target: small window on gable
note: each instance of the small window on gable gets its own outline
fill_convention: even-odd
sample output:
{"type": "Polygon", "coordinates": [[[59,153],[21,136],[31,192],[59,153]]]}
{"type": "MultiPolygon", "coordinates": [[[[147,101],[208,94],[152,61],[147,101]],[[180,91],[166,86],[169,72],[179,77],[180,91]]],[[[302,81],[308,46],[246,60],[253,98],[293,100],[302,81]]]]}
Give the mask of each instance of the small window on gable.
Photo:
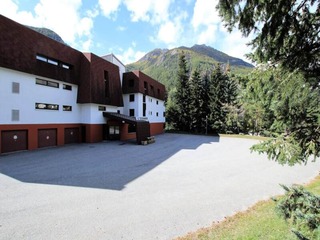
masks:
{"type": "Polygon", "coordinates": [[[15,93],[19,94],[20,92],[20,83],[16,82],[12,82],[12,93],[15,93]]]}
{"type": "Polygon", "coordinates": [[[70,90],[71,91],[72,90],[72,86],[71,85],[63,84],[63,89],[66,90],[70,90]]]}
{"type": "Polygon", "coordinates": [[[72,106],[67,105],[63,105],[63,111],[72,111],[72,106]]]}
{"type": "Polygon", "coordinates": [[[106,107],[104,106],[98,106],[98,110],[101,111],[106,111],[106,107]]]}
{"type": "Polygon", "coordinates": [[[134,102],[135,100],[135,95],[134,94],[130,94],[129,96],[129,100],[130,102],[134,102]]]}
{"type": "Polygon", "coordinates": [[[129,87],[134,87],[134,79],[130,79],[129,82],[129,87]]]}

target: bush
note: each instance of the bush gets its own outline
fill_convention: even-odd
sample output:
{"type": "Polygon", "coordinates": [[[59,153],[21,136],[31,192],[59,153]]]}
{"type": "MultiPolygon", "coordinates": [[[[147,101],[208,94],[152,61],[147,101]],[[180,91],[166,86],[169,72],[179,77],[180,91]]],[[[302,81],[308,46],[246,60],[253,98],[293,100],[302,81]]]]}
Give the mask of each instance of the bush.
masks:
{"type": "Polygon", "coordinates": [[[279,214],[287,221],[293,226],[292,232],[296,235],[298,239],[302,240],[315,239],[320,239],[320,196],[315,195],[311,193],[306,190],[301,186],[295,186],[289,187],[282,185],[286,192],[285,196],[279,200],[275,200],[278,202],[276,209],[279,214]]]}

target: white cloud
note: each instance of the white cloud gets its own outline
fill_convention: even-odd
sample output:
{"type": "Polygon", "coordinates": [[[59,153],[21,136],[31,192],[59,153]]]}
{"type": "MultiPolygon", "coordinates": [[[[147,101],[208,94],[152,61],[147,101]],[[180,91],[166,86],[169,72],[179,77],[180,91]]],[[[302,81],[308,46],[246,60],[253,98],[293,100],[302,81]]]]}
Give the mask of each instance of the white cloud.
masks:
{"type": "Polygon", "coordinates": [[[221,50],[231,56],[243,59],[250,62],[245,56],[245,54],[247,54],[251,52],[251,47],[246,44],[251,41],[253,39],[254,35],[252,34],[247,37],[248,38],[243,37],[241,32],[237,29],[233,29],[233,30],[230,34],[220,23],[219,27],[220,33],[221,31],[221,36],[223,36],[220,41],[223,41],[224,45],[223,43],[221,50]]]}
{"type": "Polygon", "coordinates": [[[91,16],[80,16],[80,12],[82,1],[80,0],[54,0],[56,1],[48,0],[40,0],[34,8],[34,13],[25,11],[19,11],[19,8],[15,1],[11,0],[2,0],[0,13],[20,23],[37,27],[45,27],[54,31],[60,35],[64,41],[74,47],[82,47],[80,42],[86,42],[86,48],[88,48],[88,43],[91,42],[91,33],[93,26],[93,21],[91,16]]]}
{"type": "Polygon", "coordinates": [[[216,41],[217,29],[217,25],[209,25],[206,29],[199,34],[197,42],[199,44],[205,44],[209,45],[214,43],[216,41]]]}
{"type": "Polygon", "coordinates": [[[110,18],[111,18],[113,13],[114,15],[118,10],[121,4],[121,0],[99,0],[99,2],[98,3],[101,9],[104,16],[110,18]]]}
{"type": "Polygon", "coordinates": [[[150,37],[150,40],[155,43],[160,41],[170,46],[174,45],[179,44],[179,43],[181,39],[181,34],[183,33],[184,29],[182,22],[182,21],[186,19],[188,15],[187,12],[181,12],[179,16],[178,14],[172,21],[169,20],[161,24],[157,35],[157,39],[153,38],[155,37],[150,37]]]}
{"type": "Polygon", "coordinates": [[[146,52],[138,51],[135,50],[131,47],[130,47],[121,54],[117,54],[117,56],[122,63],[127,64],[138,61],[141,58],[146,54],[146,52]]]}
{"type": "Polygon", "coordinates": [[[217,11],[215,7],[217,6],[218,0],[197,0],[194,7],[194,12],[192,20],[192,24],[195,30],[197,30],[199,26],[203,25],[206,26],[219,23],[221,21],[217,11]]]}
{"type": "Polygon", "coordinates": [[[169,16],[169,7],[172,1],[173,0],[142,0],[144,1],[138,0],[124,0],[124,2],[127,8],[131,13],[131,19],[133,22],[142,21],[150,22],[153,24],[158,24],[167,20],[169,16]]]}

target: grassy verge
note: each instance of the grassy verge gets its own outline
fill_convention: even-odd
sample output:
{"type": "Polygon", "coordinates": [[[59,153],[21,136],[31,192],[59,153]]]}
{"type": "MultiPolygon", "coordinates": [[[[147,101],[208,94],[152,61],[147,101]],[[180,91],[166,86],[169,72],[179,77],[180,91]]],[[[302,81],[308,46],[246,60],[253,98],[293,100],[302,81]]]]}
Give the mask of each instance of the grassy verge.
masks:
{"type": "Polygon", "coordinates": [[[219,134],[220,137],[226,137],[237,138],[248,139],[263,140],[261,141],[266,140],[271,138],[259,136],[246,135],[230,134],[219,134]]]}
{"type": "MultiPolygon", "coordinates": [[[[262,201],[258,203],[244,212],[237,213],[236,215],[227,218],[223,221],[217,224],[214,224],[210,227],[201,229],[194,233],[191,233],[184,237],[178,238],[180,240],[194,240],[198,239],[205,240],[212,240],[217,239],[221,240],[226,239],[230,240],[231,239],[253,240],[257,239],[261,240],[280,239],[296,240],[295,235],[291,233],[290,227],[283,219],[279,217],[275,211],[275,207],[276,203],[271,200],[266,201],[262,201]]],[[[305,187],[314,194],[320,194],[320,176],[319,176],[305,187]]]]}

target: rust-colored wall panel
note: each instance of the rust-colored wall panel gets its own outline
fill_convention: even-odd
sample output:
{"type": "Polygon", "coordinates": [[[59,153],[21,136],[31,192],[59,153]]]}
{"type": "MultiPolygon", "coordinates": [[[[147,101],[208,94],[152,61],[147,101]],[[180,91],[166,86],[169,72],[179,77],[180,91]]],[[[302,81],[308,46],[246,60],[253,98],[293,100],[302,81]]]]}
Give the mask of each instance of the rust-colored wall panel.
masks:
{"type": "Polygon", "coordinates": [[[120,127],[120,140],[124,141],[127,140],[136,139],[136,133],[128,133],[128,128],[129,124],[122,124],[120,127]]]}
{"type": "Polygon", "coordinates": [[[38,132],[38,147],[41,148],[45,147],[56,146],[57,144],[57,129],[39,129],[38,132]]]}
{"type": "MultiPolygon", "coordinates": [[[[64,145],[65,137],[65,129],[68,128],[72,128],[81,129],[82,125],[83,124],[17,124],[13,125],[0,125],[0,134],[5,131],[17,131],[24,130],[28,132],[27,137],[27,149],[29,150],[33,150],[39,148],[38,139],[38,130],[41,129],[56,129],[57,131],[57,138],[56,145],[60,146],[64,145]]],[[[2,144],[0,144],[0,153],[3,153],[2,144]]],[[[79,131],[79,134],[82,135],[83,133],[79,131]]],[[[81,136],[79,136],[79,139],[81,139],[81,136]]]]}
{"type": "Polygon", "coordinates": [[[65,144],[78,143],[80,142],[80,132],[79,128],[65,128],[64,133],[64,142],[65,144]]]}
{"type": "Polygon", "coordinates": [[[76,84],[79,82],[80,64],[82,53],[64,44],[60,43],[24,26],[13,21],[1,15],[0,17],[0,66],[3,67],[19,71],[42,76],[76,84]],[[43,62],[36,59],[36,54],[39,54],[69,65],[72,67],[67,69],[43,62]]]}
{"type": "Polygon", "coordinates": [[[28,142],[27,144],[28,138],[28,134],[27,130],[15,130],[11,131],[2,131],[1,134],[1,149],[3,153],[11,152],[16,151],[27,150],[28,148],[28,142]]]}
{"type": "Polygon", "coordinates": [[[101,142],[103,139],[103,125],[105,124],[87,124],[85,125],[86,129],[86,142],[88,143],[92,143],[101,142]]]}
{"type": "Polygon", "coordinates": [[[165,86],[147,75],[140,71],[132,71],[134,72],[130,72],[124,73],[123,78],[123,82],[122,89],[123,93],[127,94],[132,93],[136,93],[138,92],[161,100],[165,100],[165,86]],[[134,82],[134,86],[130,88],[130,82],[131,78],[134,82]],[[148,83],[147,84],[147,89],[145,89],[144,82],[148,83]],[[151,86],[153,86],[153,91],[151,87],[151,86]]]}
{"type": "Polygon", "coordinates": [[[156,135],[164,133],[164,123],[150,123],[150,134],[152,135],[156,135]]]}

